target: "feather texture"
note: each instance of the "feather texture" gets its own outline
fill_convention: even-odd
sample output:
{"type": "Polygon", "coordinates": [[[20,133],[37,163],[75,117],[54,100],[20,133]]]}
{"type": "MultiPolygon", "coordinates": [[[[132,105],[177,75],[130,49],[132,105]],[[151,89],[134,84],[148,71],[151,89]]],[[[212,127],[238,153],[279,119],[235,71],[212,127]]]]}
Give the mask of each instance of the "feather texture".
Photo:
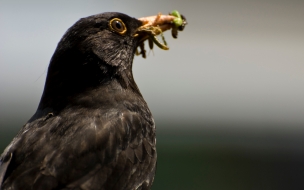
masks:
{"type": "Polygon", "coordinates": [[[50,63],[44,91],[38,109],[31,119],[25,124],[1,156],[0,169],[0,184],[1,190],[20,190],[37,189],[50,190],[54,189],[93,190],[97,189],[106,190],[110,189],[117,190],[123,190],[150,189],[154,178],[156,163],[155,125],[152,115],[133,78],[132,69],[132,63],[136,47],[138,46],[138,39],[133,37],[136,30],[142,23],[136,19],[120,13],[105,13],[81,19],[67,31],[59,43],[50,63]],[[123,35],[109,29],[109,21],[113,18],[120,18],[127,28],[127,32],[123,35]]]}

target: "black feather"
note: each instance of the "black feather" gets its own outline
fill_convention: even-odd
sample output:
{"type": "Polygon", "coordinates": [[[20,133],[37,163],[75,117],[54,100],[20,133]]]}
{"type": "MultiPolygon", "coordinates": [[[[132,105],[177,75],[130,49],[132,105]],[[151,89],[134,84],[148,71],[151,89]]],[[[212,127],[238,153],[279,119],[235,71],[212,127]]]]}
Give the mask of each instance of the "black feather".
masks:
{"type": "Polygon", "coordinates": [[[120,13],[104,13],[80,19],[65,34],[60,41],[50,63],[44,90],[38,109],[31,119],[26,123],[1,156],[0,161],[0,186],[2,190],[11,189],[15,190],[42,189],[80,189],[84,190],[99,189],[131,190],[136,189],[150,189],[154,178],[156,162],[155,141],[155,126],[151,113],[138,88],[133,78],[132,65],[134,54],[139,42],[137,38],[133,37],[136,31],[142,24],[139,20],[120,13]],[[127,31],[123,35],[110,29],[109,21],[114,18],[118,18],[125,24],[127,31]]]}

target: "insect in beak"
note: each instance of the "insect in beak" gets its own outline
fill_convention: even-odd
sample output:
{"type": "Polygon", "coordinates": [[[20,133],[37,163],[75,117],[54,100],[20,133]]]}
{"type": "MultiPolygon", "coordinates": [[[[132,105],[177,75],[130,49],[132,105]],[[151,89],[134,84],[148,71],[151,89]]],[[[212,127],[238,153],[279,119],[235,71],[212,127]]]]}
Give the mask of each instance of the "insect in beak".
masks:
{"type": "Polygon", "coordinates": [[[168,15],[162,15],[159,13],[158,15],[154,16],[139,18],[140,21],[142,21],[143,25],[137,29],[136,33],[132,36],[135,37],[139,37],[139,43],[138,47],[139,47],[141,51],[140,52],[136,51],[136,55],[141,55],[145,58],[146,56],[144,46],[144,41],[148,40],[150,49],[153,49],[153,44],[155,44],[160,48],[164,50],[168,50],[169,48],[165,40],[163,33],[164,31],[172,29],[172,34],[173,38],[177,38],[177,30],[182,31],[187,23],[185,17],[181,15],[178,11],[174,10],[168,15]],[[156,35],[161,35],[162,41],[161,43],[158,39],[156,35]]]}

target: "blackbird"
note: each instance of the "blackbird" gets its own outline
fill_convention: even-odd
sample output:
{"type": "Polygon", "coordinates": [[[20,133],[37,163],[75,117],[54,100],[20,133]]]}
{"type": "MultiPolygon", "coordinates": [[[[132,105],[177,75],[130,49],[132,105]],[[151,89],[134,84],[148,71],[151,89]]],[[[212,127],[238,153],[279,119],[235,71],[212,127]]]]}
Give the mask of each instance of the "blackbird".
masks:
{"type": "MultiPolygon", "coordinates": [[[[132,72],[132,62],[137,48],[150,35],[149,30],[145,30],[138,33],[138,29],[147,23],[121,13],[109,12],[83,18],[76,22],[64,35],[60,41],[50,61],[43,93],[37,110],[4,151],[0,159],[0,190],[20,190],[39,189],[48,190],[67,189],[80,190],[149,190],[153,182],[156,168],[157,155],[156,151],[155,124],[151,113],[134,80],[132,72]]],[[[169,21],[157,24],[169,25],[169,21]]]]}

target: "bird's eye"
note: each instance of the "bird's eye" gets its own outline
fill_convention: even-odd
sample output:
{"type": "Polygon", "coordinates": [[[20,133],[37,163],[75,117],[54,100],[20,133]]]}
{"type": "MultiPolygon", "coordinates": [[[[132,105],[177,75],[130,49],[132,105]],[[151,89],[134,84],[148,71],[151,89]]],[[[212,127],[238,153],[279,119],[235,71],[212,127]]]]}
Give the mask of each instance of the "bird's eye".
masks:
{"type": "Polygon", "coordinates": [[[119,18],[115,18],[111,20],[110,19],[109,25],[110,29],[122,35],[126,33],[127,29],[125,25],[122,20],[118,19],[119,18]]]}

